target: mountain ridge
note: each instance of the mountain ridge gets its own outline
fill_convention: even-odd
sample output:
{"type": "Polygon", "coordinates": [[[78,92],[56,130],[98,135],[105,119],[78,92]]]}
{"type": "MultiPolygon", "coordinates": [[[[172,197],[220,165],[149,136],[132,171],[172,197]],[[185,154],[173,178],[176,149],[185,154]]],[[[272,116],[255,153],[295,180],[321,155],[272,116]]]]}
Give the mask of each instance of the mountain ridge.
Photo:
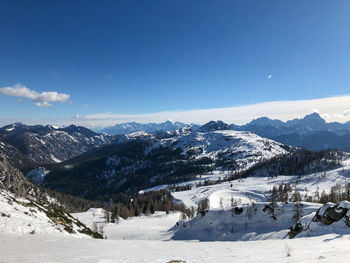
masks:
{"type": "Polygon", "coordinates": [[[57,163],[74,157],[92,149],[112,142],[113,138],[106,134],[98,134],[84,127],[72,125],[62,128],[58,128],[48,125],[35,125],[31,126],[20,123],[14,123],[0,128],[0,152],[7,156],[11,164],[22,170],[26,170],[31,167],[49,163],[57,163]]]}
{"type": "MultiPolygon", "coordinates": [[[[277,141],[281,143],[316,151],[331,149],[336,149],[350,151],[350,122],[341,123],[337,122],[326,122],[318,113],[314,112],[301,118],[296,118],[291,120],[283,121],[276,119],[271,119],[265,116],[253,120],[243,125],[229,124],[219,120],[210,121],[202,125],[194,124],[188,124],[177,122],[149,123],[144,124],[134,122],[117,124],[111,134],[127,134],[137,132],[145,132],[153,134],[162,133],[166,136],[166,132],[174,131],[186,127],[200,131],[226,130],[229,129],[240,131],[247,131],[255,133],[259,136],[277,141]]],[[[110,128],[105,128],[103,131],[108,133],[110,128]]]]}

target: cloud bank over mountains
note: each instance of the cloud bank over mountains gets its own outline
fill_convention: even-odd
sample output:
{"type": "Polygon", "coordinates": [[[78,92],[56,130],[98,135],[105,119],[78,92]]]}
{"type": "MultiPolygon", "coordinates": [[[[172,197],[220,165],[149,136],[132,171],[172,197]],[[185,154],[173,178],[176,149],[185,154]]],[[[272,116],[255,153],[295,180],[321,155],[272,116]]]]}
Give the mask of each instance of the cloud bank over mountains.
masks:
{"type": "MultiPolygon", "coordinates": [[[[59,118],[14,118],[0,119],[0,125],[4,125],[15,121],[19,121],[28,124],[39,124],[66,125],[73,124],[80,125],[92,128],[97,127],[104,127],[114,125],[118,123],[136,121],[134,122],[147,123],[154,122],[159,123],[168,120],[178,121],[186,123],[193,123],[202,124],[212,120],[221,120],[228,123],[244,124],[256,118],[264,116],[274,119],[279,119],[283,121],[302,117],[313,112],[317,112],[328,122],[336,121],[339,122],[345,122],[350,120],[350,95],[341,96],[307,100],[274,101],[233,107],[191,110],[166,111],[162,112],[138,114],[122,114],[110,112],[85,115],[78,115],[59,118]]],[[[18,96],[33,100],[39,107],[50,102],[65,102],[69,100],[69,95],[55,92],[44,92],[40,93],[28,89],[24,87],[16,87],[12,88],[1,88],[0,93],[12,96],[18,96]]]]}
{"type": "Polygon", "coordinates": [[[336,121],[343,122],[350,120],[350,96],[339,96],[326,98],[307,100],[273,101],[247,105],[231,107],[195,110],[181,111],[170,111],[154,113],[140,114],[120,114],[111,112],[81,116],[77,114],[72,120],[81,124],[93,124],[97,126],[107,126],[122,122],[127,122],[134,121],[143,123],[154,122],[163,122],[169,119],[186,123],[195,123],[202,124],[212,120],[221,120],[228,123],[243,124],[249,122],[253,119],[265,116],[274,119],[279,119],[284,121],[296,118],[300,118],[313,112],[317,112],[328,122],[336,121]]]}

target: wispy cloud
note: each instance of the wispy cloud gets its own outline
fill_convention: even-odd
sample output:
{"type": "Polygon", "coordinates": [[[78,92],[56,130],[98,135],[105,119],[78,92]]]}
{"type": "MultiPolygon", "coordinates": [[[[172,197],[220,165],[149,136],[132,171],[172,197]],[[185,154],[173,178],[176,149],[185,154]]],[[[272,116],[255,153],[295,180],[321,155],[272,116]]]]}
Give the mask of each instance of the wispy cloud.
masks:
{"type": "Polygon", "coordinates": [[[48,102],[66,102],[70,99],[70,95],[62,93],[55,92],[49,92],[45,91],[40,93],[34,90],[32,90],[24,86],[20,85],[16,85],[12,87],[4,87],[0,88],[0,94],[28,99],[33,101],[35,106],[40,107],[50,107],[53,105],[48,102]]]}
{"type": "Polygon", "coordinates": [[[271,79],[273,75],[272,74],[268,74],[270,75],[267,75],[267,79],[271,79]]]}
{"type": "Polygon", "coordinates": [[[52,107],[52,104],[51,104],[46,101],[42,101],[44,102],[36,102],[33,104],[37,107],[52,107]]]}

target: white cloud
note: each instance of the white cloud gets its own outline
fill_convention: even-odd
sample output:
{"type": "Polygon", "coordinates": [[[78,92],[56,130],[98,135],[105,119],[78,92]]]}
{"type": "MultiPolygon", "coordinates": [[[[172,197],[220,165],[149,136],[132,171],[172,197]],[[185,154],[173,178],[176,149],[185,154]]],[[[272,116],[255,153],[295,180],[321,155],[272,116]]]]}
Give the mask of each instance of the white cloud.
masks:
{"type": "Polygon", "coordinates": [[[344,117],[344,115],[336,113],[335,114],[334,112],[333,117],[338,119],[339,120],[340,118],[340,121],[344,121],[342,120],[344,117]]]}
{"type": "Polygon", "coordinates": [[[330,118],[330,115],[326,113],[322,114],[321,113],[321,117],[327,120],[330,118]]]}
{"type": "Polygon", "coordinates": [[[11,96],[25,98],[34,101],[35,106],[40,107],[48,107],[53,105],[48,102],[65,102],[69,100],[70,96],[70,95],[62,93],[54,92],[49,92],[45,91],[40,93],[34,90],[32,90],[24,86],[20,85],[16,85],[13,87],[6,87],[0,88],[0,94],[6,95],[7,96],[11,96]]]}
{"type": "Polygon", "coordinates": [[[88,107],[88,104],[85,104],[82,106],[87,107],[88,107]]]}
{"type": "Polygon", "coordinates": [[[37,107],[52,107],[52,104],[51,104],[46,101],[42,101],[44,102],[36,102],[33,104],[37,107]]]}
{"type": "Polygon", "coordinates": [[[345,116],[349,116],[350,114],[350,109],[346,109],[345,111],[344,109],[343,115],[345,116]]]}
{"type": "Polygon", "coordinates": [[[267,79],[271,79],[273,75],[271,74],[270,73],[267,77],[267,79]]]}

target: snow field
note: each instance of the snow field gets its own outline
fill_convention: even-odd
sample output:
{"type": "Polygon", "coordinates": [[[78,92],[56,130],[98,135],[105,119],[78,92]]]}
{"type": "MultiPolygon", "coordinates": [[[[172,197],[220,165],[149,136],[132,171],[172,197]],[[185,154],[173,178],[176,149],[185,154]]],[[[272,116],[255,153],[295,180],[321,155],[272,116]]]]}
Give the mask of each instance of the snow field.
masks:
{"type": "Polygon", "coordinates": [[[106,223],[104,210],[100,208],[93,208],[85,212],[72,214],[72,216],[76,218],[92,229],[94,222],[98,227],[103,226],[105,236],[109,239],[126,240],[170,240],[172,236],[171,228],[181,219],[181,212],[171,212],[167,214],[161,211],[157,211],[152,215],[147,216],[143,215],[136,217],[131,217],[127,219],[123,219],[121,218],[114,223],[106,223]]]}
{"type": "Polygon", "coordinates": [[[179,260],[189,263],[201,263],[205,262],[214,263],[224,263],[229,262],[250,263],[254,262],[265,263],[286,263],[298,262],[302,263],[325,262],[350,262],[350,235],[333,235],[335,234],[318,237],[303,238],[282,240],[270,240],[242,242],[220,242],[158,241],[123,240],[106,240],[78,239],[67,236],[35,236],[29,235],[22,237],[4,235],[0,236],[1,245],[0,252],[2,262],[72,262],[105,263],[118,262],[139,263],[145,262],[164,263],[179,260]]]}

